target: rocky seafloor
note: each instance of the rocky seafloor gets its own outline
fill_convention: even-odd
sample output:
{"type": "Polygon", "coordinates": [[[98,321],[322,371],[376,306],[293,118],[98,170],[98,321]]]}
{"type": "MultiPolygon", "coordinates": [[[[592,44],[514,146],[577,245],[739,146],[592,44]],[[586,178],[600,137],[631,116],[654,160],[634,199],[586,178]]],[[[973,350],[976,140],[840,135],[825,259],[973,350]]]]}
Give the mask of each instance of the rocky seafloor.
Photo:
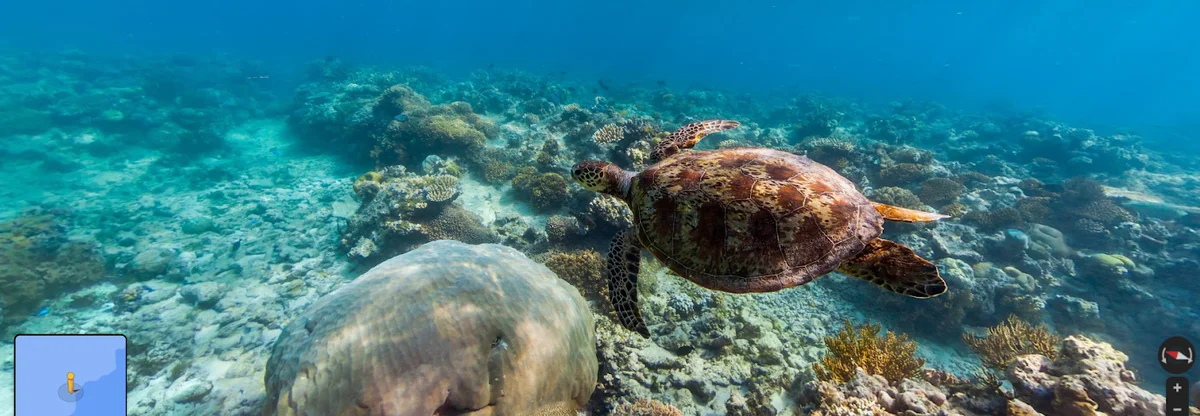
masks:
{"type": "MultiPolygon", "coordinates": [[[[386,259],[439,239],[505,244],[544,264],[590,299],[596,318],[599,384],[587,409],[595,414],[1090,414],[1158,414],[1164,377],[1153,354],[1168,336],[1200,334],[1200,304],[1195,291],[1200,264],[1200,180],[1196,159],[1154,149],[1133,132],[1101,133],[1030,114],[972,114],[922,102],[903,102],[877,108],[846,99],[807,95],[775,101],[727,92],[633,85],[617,87],[502,70],[480,71],[456,81],[428,69],[359,68],[332,59],[310,64],[299,87],[275,85],[253,63],[216,59],[112,59],[76,54],[13,54],[0,56],[0,242],[0,315],[6,340],[19,333],[123,333],[129,337],[130,414],[258,414],[265,400],[264,367],[282,327],[321,297],[386,259]],[[629,170],[645,166],[651,145],[675,127],[710,118],[739,119],[743,127],[704,139],[699,149],[760,145],[807,155],[847,176],[874,201],[949,214],[954,218],[931,225],[888,224],[885,234],[939,264],[951,293],[926,301],[895,296],[836,273],[801,287],[770,294],[736,295],[711,292],[671,275],[653,260],[643,258],[642,305],[653,343],[619,327],[611,317],[601,273],[608,240],[629,221],[621,202],[582,189],[570,180],[569,166],[583,159],[610,160],[629,170]],[[832,372],[845,325],[873,323],[907,341],[881,344],[884,358],[832,372]],[[1046,346],[1008,349],[981,341],[989,328],[1046,335],[1046,346]]],[[[3,372],[12,373],[12,342],[0,343],[3,372]]]]}

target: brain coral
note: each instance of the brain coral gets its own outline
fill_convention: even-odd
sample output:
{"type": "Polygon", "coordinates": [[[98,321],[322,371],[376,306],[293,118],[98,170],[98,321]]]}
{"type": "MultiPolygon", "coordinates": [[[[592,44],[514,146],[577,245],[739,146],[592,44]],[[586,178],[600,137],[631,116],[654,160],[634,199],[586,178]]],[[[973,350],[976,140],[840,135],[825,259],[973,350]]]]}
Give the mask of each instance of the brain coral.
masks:
{"type": "Polygon", "coordinates": [[[436,241],[380,264],[347,285],[321,299],[283,330],[268,361],[265,378],[267,399],[263,414],[289,415],[444,414],[498,415],[503,414],[574,414],[587,402],[595,387],[598,372],[593,317],[580,293],[547,269],[513,249],[498,245],[471,245],[450,241],[436,241]]]}

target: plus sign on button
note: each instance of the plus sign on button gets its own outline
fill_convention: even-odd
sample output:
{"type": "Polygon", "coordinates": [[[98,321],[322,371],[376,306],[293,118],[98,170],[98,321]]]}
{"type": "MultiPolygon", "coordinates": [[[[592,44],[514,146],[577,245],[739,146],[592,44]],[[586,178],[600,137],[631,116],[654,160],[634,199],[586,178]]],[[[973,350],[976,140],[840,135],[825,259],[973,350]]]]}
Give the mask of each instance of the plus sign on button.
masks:
{"type": "Polygon", "coordinates": [[[1168,416],[1188,416],[1189,408],[1188,409],[1189,393],[1189,383],[1187,379],[1182,377],[1168,377],[1166,387],[1165,414],[1168,416]]]}

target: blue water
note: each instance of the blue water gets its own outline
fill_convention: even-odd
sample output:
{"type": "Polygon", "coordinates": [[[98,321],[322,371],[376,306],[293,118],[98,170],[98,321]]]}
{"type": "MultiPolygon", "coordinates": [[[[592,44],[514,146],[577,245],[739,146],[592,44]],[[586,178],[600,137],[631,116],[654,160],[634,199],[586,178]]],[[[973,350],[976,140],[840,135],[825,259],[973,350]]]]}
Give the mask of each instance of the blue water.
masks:
{"type": "Polygon", "coordinates": [[[439,237],[509,245],[554,270],[593,302],[606,396],[590,405],[602,415],[643,386],[654,399],[718,415],[733,391],[786,394],[777,410],[811,405],[799,386],[841,322],[875,322],[913,337],[927,368],[971,378],[981,361],[960,337],[997,324],[1011,313],[1051,325],[1058,335],[1085,334],[1124,352],[1140,383],[1111,381],[1111,387],[1165,392],[1154,349],[1166,335],[1200,336],[1200,307],[1189,285],[1200,270],[1200,158],[1200,1],[1039,1],[645,2],[184,1],[0,2],[0,261],[0,333],[117,331],[129,334],[130,414],[257,414],[287,379],[272,385],[267,363],[280,330],[321,298],[387,258],[439,237]],[[838,171],[876,202],[950,215],[936,224],[886,224],[884,235],[938,264],[953,296],[921,301],[891,296],[857,279],[832,276],[774,294],[726,296],[671,277],[643,251],[644,273],[659,273],[653,294],[639,288],[653,338],[645,342],[599,312],[606,306],[603,262],[613,235],[628,226],[624,207],[645,201],[603,198],[573,182],[575,162],[603,158],[628,171],[648,167],[656,135],[708,118],[737,119],[739,127],[704,138],[699,149],[756,146],[803,154],[838,171]],[[694,368],[697,352],[713,367],[694,368]],[[759,371],[787,373],[768,382],[759,371]]]}
{"type": "Polygon", "coordinates": [[[358,62],[428,65],[453,74],[488,65],[620,80],[664,80],[671,84],[760,91],[822,91],[875,101],[920,98],[967,106],[1044,110],[1060,118],[1097,128],[1136,128],[1176,140],[1191,136],[1200,118],[1200,76],[1200,34],[1194,26],[1200,3],[1185,1],[1005,1],[966,5],[958,1],[891,2],[861,1],[837,2],[746,1],[737,3],[705,1],[643,3],[635,1],[573,2],[444,2],[380,1],[339,2],[227,1],[193,2],[127,1],[109,2],[10,2],[0,7],[0,46],[22,49],[78,48],[93,53],[129,54],[150,53],[186,54],[224,52],[263,62],[283,76],[300,63],[329,55],[358,62]]]}

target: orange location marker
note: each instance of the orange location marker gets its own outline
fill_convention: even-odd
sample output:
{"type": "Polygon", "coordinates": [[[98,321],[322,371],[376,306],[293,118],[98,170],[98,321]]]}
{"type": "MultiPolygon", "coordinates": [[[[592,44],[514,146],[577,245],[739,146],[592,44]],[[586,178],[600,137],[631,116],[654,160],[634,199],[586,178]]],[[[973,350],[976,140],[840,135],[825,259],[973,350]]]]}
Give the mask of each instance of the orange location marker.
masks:
{"type": "Polygon", "coordinates": [[[74,386],[74,376],[73,372],[68,372],[67,377],[67,381],[68,393],[72,395],[75,391],[74,386]]]}

